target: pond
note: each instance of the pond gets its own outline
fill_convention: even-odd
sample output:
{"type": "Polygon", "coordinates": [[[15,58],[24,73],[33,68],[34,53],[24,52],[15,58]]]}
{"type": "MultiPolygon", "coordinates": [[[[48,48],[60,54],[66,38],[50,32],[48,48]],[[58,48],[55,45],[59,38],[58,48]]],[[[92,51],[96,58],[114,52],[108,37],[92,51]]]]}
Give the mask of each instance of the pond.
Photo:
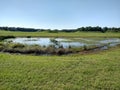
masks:
{"type": "MultiPolygon", "coordinates": [[[[47,46],[51,45],[55,45],[56,47],[61,46],[65,47],[64,48],[72,47],[76,47],[91,46],[93,45],[98,46],[105,45],[110,46],[114,46],[120,44],[120,38],[41,38],[43,37],[35,38],[22,38],[18,37],[20,38],[8,39],[7,38],[6,42],[21,43],[21,44],[34,45],[47,46]]],[[[105,46],[104,49],[106,48],[105,46]]]]}

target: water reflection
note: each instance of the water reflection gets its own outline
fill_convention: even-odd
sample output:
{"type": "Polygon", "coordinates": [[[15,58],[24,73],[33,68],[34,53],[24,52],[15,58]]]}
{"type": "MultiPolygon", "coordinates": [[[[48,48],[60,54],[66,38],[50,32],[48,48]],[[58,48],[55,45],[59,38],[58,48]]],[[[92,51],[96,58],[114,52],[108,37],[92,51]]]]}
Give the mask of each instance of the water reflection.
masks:
{"type": "MultiPolygon", "coordinates": [[[[60,43],[58,44],[61,45],[65,48],[68,48],[69,46],[78,47],[85,46],[83,45],[89,46],[94,45],[99,46],[103,44],[108,44],[110,46],[114,46],[118,44],[120,44],[120,39],[118,38],[108,38],[110,39],[106,38],[101,38],[103,39],[99,38],[101,39],[87,38],[52,38],[55,40],[60,43]]],[[[55,43],[51,42],[51,38],[16,38],[14,39],[7,39],[7,41],[11,41],[15,43],[18,43],[30,45],[34,45],[47,46],[52,45],[55,43]]]]}

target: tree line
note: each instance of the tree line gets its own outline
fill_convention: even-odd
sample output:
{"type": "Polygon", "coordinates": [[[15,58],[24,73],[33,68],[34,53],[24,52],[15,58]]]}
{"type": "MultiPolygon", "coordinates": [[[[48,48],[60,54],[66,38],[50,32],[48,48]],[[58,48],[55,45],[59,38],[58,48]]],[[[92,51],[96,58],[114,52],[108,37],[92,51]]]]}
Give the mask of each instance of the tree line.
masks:
{"type": "Polygon", "coordinates": [[[37,29],[31,28],[27,28],[15,27],[0,27],[0,30],[11,31],[16,31],[29,32],[35,32],[39,30],[37,29]]]}
{"type": "Polygon", "coordinates": [[[28,28],[14,27],[0,27],[0,30],[11,31],[16,31],[29,32],[39,32],[42,31],[40,32],[45,31],[51,33],[64,32],[82,32],[80,31],[85,32],[103,32],[101,33],[110,32],[120,32],[120,26],[119,28],[115,27],[103,27],[103,28],[98,26],[94,27],[89,26],[87,27],[82,27],[75,29],[61,29],[63,30],[55,29],[54,30],[48,29],[40,29],[28,28]]]}

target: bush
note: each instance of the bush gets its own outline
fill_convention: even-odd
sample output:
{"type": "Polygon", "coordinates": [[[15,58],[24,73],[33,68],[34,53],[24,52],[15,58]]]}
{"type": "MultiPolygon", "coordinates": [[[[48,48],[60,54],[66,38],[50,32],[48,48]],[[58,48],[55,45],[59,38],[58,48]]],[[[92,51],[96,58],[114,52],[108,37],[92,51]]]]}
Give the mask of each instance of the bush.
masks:
{"type": "Polygon", "coordinates": [[[84,50],[87,50],[87,46],[85,45],[83,46],[84,50]]]}
{"type": "MultiPolygon", "coordinates": [[[[12,53],[15,53],[28,54],[43,55],[43,54],[54,55],[62,55],[67,54],[80,52],[81,49],[82,48],[75,47],[74,48],[70,46],[71,47],[65,48],[62,46],[56,47],[55,45],[51,45],[46,47],[42,47],[38,45],[25,45],[18,43],[0,43],[0,51],[12,53]]],[[[81,47],[85,49],[82,50],[88,50],[88,47],[84,46],[85,47],[81,47]]]]}
{"type": "Polygon", "coordinates": [[[5,48],[3,46],[0,46],[0,51],[1,51],[5,48]]]}
{"type": "Polygon", "coordinates": [[[4,43],[0,42],[0,50],[1,52],[4,48],[4,43]]]}
{"type": "Polygon", "coordinates": [[[65,49],[61,48],[57,50],[56,53],[57,55],[61,55],[66,54],[65,49]]]}
{"type": "Polygon", "coordinates": [[[31,36],[27,36],[27,38],[31,38],[31,36]]]}
{"type": "Polygon", "coordinates": [[[45,50],[46,54],[55,54],[57,52],[55,51],[56,49],[54,45],[52,45],[48,46],[45,50]]]}
{"type": "Polygon", "coordinates": [[[9,38],[16,38],[13,36],[0,36],[0,41],[2,41],[9,38]]]}
{"type": "Polygon", "coordinates": [[[25,46],[25,45],[18,43],[10,43],[9,46],[11,48],[24,48],[25,46]]]}

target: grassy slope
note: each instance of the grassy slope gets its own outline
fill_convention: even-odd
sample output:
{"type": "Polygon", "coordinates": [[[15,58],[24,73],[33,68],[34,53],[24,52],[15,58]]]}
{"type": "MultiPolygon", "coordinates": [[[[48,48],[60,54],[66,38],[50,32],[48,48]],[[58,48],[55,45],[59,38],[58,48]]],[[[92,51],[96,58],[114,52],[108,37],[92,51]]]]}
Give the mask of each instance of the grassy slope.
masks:
{"type": "Polygon", "coordinates": [[[59,33],[55,33],[41,32],[18,32],[4,31],[0,31],[0,36],[6,36],[10,35],[23,37],[26,36],[32,36],[36,37],[34,36],[39,37],[37,36],[42,37],[120,37],[120,33],[115,33],[109,32],[105,33],[97,32],[82,32],[68,33],[63,32],[59,33]]]}
{"type": "Polygon", "coordinates": [[[80,55],[58,56],[40,56],[20,55],[0,54],[0,90],[36,90],[34,89],[41,90],[102,90],[120,90],[120,47],[118,48],[119,47],[106,51],[101,52],[96,54],[80,55]]]}

